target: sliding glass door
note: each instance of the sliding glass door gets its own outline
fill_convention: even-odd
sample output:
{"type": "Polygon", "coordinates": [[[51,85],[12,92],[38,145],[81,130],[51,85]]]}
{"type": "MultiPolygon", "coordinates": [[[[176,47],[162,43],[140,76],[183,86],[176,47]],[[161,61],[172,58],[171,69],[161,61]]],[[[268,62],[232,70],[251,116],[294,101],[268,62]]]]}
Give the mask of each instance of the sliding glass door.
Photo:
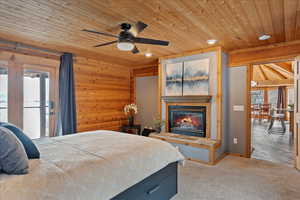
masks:
{"type": "Polygon", "coordinates": [[[23,127],[24,131],[32,138],[37,138],[45,136],[49,136],[49,117],[50,113],[49,109],[50,101],[49,97],[50,93],[49,83],[50,79],[50,73],[46,72],[29,69],[24,69],[23,74],[23,127]]]}
{"type": "Polygon", "coordinates": [[[31,139],[54,135],[55,123],[56,92],[55,88],[56,82],[56,69],[52,68],[52,67],[21,64],[23,65],[15,65],[11,67],[0,67],[0,122],[9,122],[24,130],[24,131],[31,139]]]}
{"type": "Polygon", "coordinates": [[[23,70],[23,107],[22,111],[23,121],[23,128],[24,132],[28,134],[29,137],[33,138],[37,138],[54,135],[55,127],[55,81],[55,71],[51,68],[35,66],[30,66],[24,65],[23,70]]]}

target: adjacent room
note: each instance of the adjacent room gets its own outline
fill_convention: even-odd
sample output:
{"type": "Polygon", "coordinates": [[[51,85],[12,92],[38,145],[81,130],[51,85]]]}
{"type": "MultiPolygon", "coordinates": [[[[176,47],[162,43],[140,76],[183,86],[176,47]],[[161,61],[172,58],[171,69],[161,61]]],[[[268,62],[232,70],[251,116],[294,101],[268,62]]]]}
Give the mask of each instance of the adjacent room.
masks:
{"type": "Polygon", "coordinates": [[[272,63],[257,65],[253,65],[251,84],[251,120],[252,124],[251,128],[252,140],[252,157],[258,159],[267,160],[293,166],[294,160],[294,146],[293,142],[294,124],[294,70],[291,62],[279,62],[277,63],[272,63]]]}
{"type": "Polygon", "coordinates": [[[206,200],[296,200],[300,199],[300,10],[299,0],[116,0],[0,0],[0,200],[206,200]]]}

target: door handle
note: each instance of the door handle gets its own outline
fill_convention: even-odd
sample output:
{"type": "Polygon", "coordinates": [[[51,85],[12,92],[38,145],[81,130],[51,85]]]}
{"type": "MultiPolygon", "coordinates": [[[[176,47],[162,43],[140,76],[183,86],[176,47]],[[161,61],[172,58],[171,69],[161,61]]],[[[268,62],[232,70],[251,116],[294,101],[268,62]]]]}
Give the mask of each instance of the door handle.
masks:
{"type": "Polygon", "coordinates": [[[55,105],[55,102],[53,101],[49,101],[49,107],[50,109],[54,109],[55,105]]]}

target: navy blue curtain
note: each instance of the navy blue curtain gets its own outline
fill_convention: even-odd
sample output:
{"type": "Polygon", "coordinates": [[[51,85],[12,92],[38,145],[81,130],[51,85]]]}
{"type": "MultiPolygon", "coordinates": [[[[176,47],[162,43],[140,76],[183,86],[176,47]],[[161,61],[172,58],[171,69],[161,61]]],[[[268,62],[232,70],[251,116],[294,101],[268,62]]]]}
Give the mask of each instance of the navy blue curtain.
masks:
{"type": "Polygon", "coordinates": [[[59,117],[61,129],[61,134],[64,135],[75,133],[76,133],[77,126],[76,113],[76,108],[75,91],[74,84],[73,61],[73,55],[69,53],[65,53],[61,56],[60,60],[59,77],[59,98],[60,110],[59,117]]]}

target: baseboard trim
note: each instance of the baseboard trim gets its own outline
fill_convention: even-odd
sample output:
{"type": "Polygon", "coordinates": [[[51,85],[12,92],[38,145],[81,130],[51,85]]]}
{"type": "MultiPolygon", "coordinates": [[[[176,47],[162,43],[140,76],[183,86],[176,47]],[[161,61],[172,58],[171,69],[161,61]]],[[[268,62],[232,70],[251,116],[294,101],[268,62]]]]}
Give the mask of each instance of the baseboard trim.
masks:
{"type": "Polygon", "coordinates": [[[242,157],[247,158],[247,156],[241,154],[235,153],[229,153],[226,155],[238,157],[242,157]]]}
{"type": "Polygon", "coordinates": [[[225,153],[222,154],[219,158],[214,161],[214,165],[218,164],[221,160],[223,160],[228,154],[229,156],[229,154],[225,152],[225,153]]]}
{"type": "Polygon", "coordinates": [[[190,158],[186,158],[186,160],[187,160],[200,163],[201,164],[209,165],[213,165],[213,164],[209,162],[196,159],[190,158]]]}

